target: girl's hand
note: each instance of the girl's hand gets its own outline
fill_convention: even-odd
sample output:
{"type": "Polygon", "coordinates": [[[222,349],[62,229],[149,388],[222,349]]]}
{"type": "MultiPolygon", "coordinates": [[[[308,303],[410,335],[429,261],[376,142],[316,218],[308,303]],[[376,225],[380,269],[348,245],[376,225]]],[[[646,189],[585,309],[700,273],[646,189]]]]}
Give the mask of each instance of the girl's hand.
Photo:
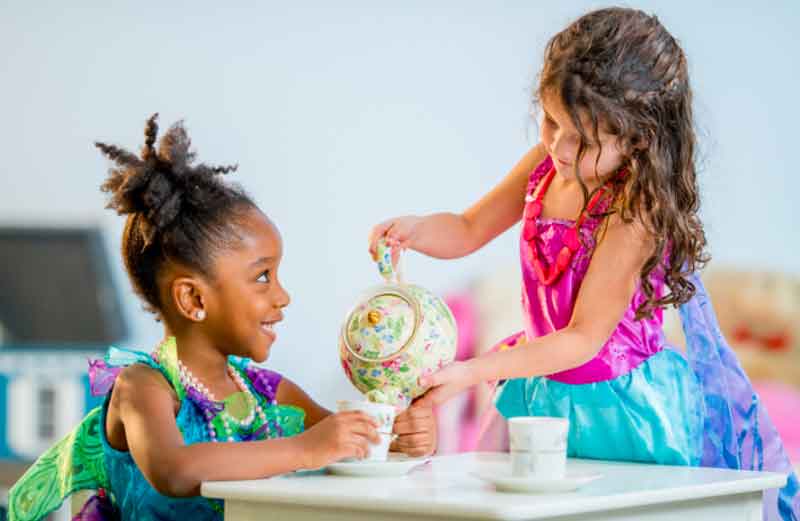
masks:
{"type": "Polygon", "coordinates": [[[369,235],[369,251],[373,260],[377,260],[377,244],[380,239],[385,237],[387,246],[392,249],[392,264],[396,265],[401,250],[409,248],[413,248],[413,242],[419,232],[420,224],[424,219],[423,217],[411,216],[405,216],[387,220],[373,227],[369,235]]]}
{"type": "Polygon", "coordinates": [[[390,450],[402,452],[412,457],[428,456],[435,452],[437,445],[437,424],[432,408],[415,402],[407,409],[397,416],[394,423],[393,432],[399,436],[392,444],[390,450]]]}
{"type": "Polygon", "coordinates": [[[471,370],[467,362],[459,362],[452,363],[446,367],[430,375],[420,379],[420,385],[430,389],[415,403],[420,406],[433,407],[444,403],[464,390],[476,384],[475,376],[475,372],[471,370]]]}
{"type": "Polygon", "coordinates": [[[369,443],[380,443],[380,438],[377,431],[378,425],[371,417],[361,411],[349,411],[329,415],[311,428],[298,436],[301,446],[302,454],[305,461],[304,468],[311,469],[316,469],[345,458],[354,458],[362,459],[367,456],[369,449],[369,443]]]}

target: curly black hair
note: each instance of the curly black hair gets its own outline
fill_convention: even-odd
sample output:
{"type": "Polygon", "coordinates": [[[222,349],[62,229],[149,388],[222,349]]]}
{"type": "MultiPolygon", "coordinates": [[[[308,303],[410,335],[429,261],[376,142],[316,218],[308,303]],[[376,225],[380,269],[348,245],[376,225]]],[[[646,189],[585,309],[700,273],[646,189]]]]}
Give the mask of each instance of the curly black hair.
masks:
{"type": "Polygon", "coordinates": [[[212,278],[211,265],[215,254],[224,248],[232,246],[237,239],[237,218],[256,206],[252,199],[237,185],[226,183],[219,175],[236,171],[237,165],[212,167],[203,163],[194,165],[195,152],[190,150],[191,142],[182,122],[174,123],[159,141],[156,149],[158,113],[146,120],[145,142],[140,156],[113,145],[95,142],[95,146],[114,163],[100,189],[110,195],[107,207],[127,217],[122,239],[122,258],[135,291],[145,301],[145,308],[156,314],[163,310],[157,283],[159,274],[167,262],[175,262],[212,278]]]}
{"type": "MultiPolygon", "coordinates": [[[[575,164],[585,154],[587,141],[596,141],[601,123],[620,138],[629,160],[625,166],[628,174],[617,187],[613,209],[624,222],[640,221],[654,239],[654,246],[640,273],[641,286],[646,298],[637,310],[637,318],[648,316],[657,308],[685,303],[692,297],[696,289],[688,277],[709,260],[703,226],[698,213],[700,200],[695,161],[696,140],[692,110],[692,98],[686,57],[678,42],[655,17],[638,10],[625,8],[608,8],[591,12],[581,17],[551,39],[546,47],[543,67],[534,97],[539,100],[550,92],[560,97],[582,137],[575,164]],[[662,269],[670,292],[666,295],[657,295],[650,279],[650,274],[662,269]],[[581,122],[581,113],[588,115],[593,128],[585,129],[581,122]]],[[[578,173],[584,196],[584,207],[591,196],[578,173]]]]}

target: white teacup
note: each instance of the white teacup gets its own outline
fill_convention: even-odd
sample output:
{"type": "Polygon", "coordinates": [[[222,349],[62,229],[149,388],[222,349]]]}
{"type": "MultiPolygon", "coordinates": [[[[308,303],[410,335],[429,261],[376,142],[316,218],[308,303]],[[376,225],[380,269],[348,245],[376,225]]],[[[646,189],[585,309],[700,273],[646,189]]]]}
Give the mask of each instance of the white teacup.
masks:
{"type": "Polygon", "coordinates": [[[392,433],[396,411],[394,405],[383,404],[365,401],[343,400],[337,401],[337,408],[338,412],[352,411],[362,411],[374,419],[378,424],[378,431],[380,438],[380,442],[376,444],[370,443],[369,452],[364,461],[386,461],[388,456],[389,447],[394,436],[392,433]]]}
{"type": "Polygon", "coordinates": [[[551,417],[515,417],[508,420],[512,475],[516,477],[532,477],[548,479],[564,479],[566,469],[567,440],[569,429],[569,420],[565,418],[551,417]]]}

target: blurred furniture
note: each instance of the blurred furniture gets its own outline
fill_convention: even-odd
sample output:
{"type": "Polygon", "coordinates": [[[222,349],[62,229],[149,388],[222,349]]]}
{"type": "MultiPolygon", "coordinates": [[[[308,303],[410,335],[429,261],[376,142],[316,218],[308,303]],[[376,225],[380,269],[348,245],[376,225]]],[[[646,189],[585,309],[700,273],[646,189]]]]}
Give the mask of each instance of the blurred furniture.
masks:
{"type": "MultiPolygon", "coordinates": [[[[48,227],[0,225],[0,491],[7,491],[25,471],[29,463],[71,430],[89,410],[101,402],[101,398],[90,396],[87,359],[102,356],[108,345],[123,340],[127,332],[117,289],[114,284],[100,228],[94,226],[48,227]]],[[[69,519],[69,504],[49,518],[69,519]]],[[[0,505],[5,504],[4,498],[0,497],[0,505]]]]}

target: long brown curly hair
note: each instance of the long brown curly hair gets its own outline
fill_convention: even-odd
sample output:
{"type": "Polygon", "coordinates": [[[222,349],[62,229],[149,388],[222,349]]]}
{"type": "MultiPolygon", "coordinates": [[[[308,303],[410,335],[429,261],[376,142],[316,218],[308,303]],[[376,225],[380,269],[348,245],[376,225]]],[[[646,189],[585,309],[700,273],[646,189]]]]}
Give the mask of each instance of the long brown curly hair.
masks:
{"type": "Polygon", "coordinates": [[[612,208],[625,223],[640,221],[652,238],[654,246],[640,273],[641,287],[646,299],[637,310],[637,318],[647,317],[657,308],[685,303],[692,297],[696,289],[688,279],[689,275],[708,261],[705,235],[699,216],[699,194],[695,163],[696,140],[686,57],[676,40],[655,17],[634,9],[608,8],[587,13],[554,36],[546,46],[544,64],[533,99],[540,100],[545,93],[558,95],[582,138],[575,162],[577,176],[584,194],[584,209],[591,196],[576,167],[586,151],[588,142],[598,142],[599,127],[618,136],[625,156],[627,175],[618,180],[612,208]],[[651,279],[653,271],[663,269],[669,294],[656,296],[651,279]],[[581,119],[591,122],[593,128],[585,129],[581,119]]]}

